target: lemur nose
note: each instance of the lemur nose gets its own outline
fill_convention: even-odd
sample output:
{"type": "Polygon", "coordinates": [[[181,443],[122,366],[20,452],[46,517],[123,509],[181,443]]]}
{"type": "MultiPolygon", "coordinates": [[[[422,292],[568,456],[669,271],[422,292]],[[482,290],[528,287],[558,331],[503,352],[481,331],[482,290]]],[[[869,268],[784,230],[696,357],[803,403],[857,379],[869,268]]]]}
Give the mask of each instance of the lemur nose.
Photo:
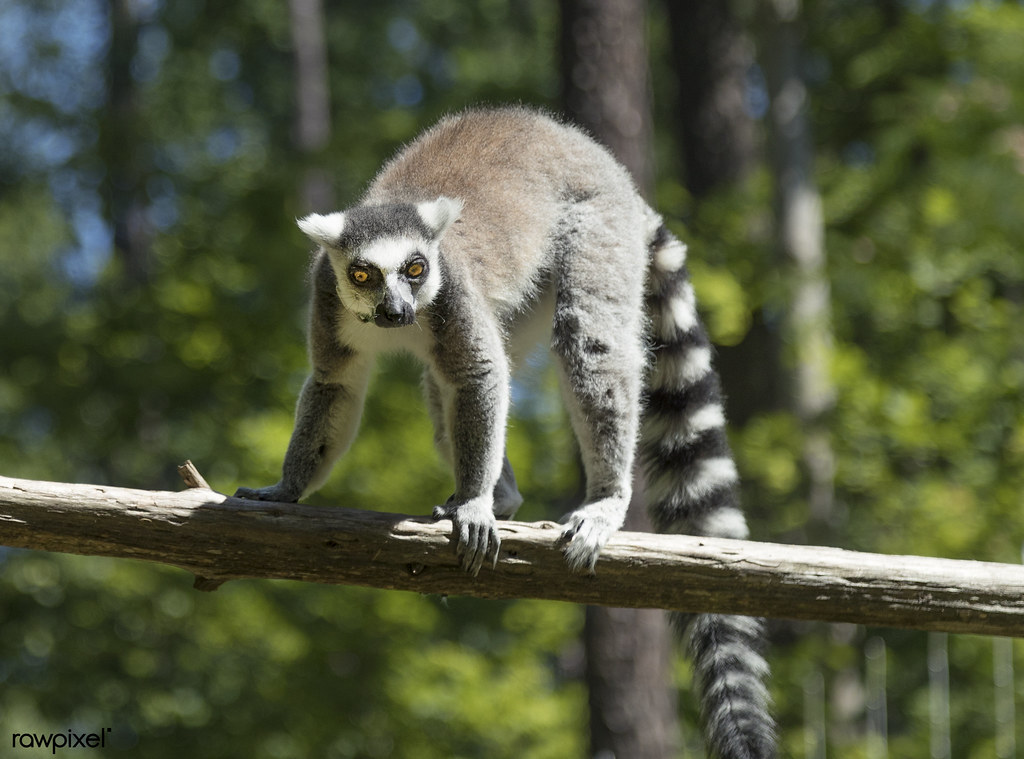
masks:
{"type": "Polygon", "coordinates": [[[400,306],[397,308],[393,307],[388,307],[386,303],[382,303],[377,306],[375,314],[375,322],[377,326],[388,327],[396,327],[408,325],[412,322],[410,311],[400,306]]]}

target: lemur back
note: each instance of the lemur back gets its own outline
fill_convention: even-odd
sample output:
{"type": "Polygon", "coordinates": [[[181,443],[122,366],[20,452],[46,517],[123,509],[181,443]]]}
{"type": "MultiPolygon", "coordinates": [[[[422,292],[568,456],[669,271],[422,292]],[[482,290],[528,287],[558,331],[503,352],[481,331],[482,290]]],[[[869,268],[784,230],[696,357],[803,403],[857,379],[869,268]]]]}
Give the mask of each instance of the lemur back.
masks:
{"type": "MultiPolygon", "coordinates": [[[[612,238],[618,243],[603,254],[620,254],[622,267],[627,265],[638,272],[631,286],[640,288],[645,264],[642,252],[648,225],[644,203],[635,192],[628,174],[606,151],[583,134],[526,109],[472,111],[442,120],[390,160],[374,179],[361,203],[421,202],[443,196],[460,198],[464,205],[458,222],[445,237],[445,258],[466,271],[474,283],[505,317],[528,307],[542,279],[565,265],[566,246],[573,246],[573,231],[582,227],[582,215],[602,213],[603,222],[617,225],[612,238]]],[[[594,252],[603,275],[617,263],[594,252]]],[[[580,247],[573,254],[591,256],[591,251],[580,247]]]]}
{"type": "MultiPolygon", "coordinates": [[[[309,331],[312,372],[303,389],[280,483],[266,488],[238,490],[241,497],[292,501],[320,486],[355,435],[373,358],[384,350],[409,350],[423,360],[425,389],[439,451],[454,466],[455,492],[433,515],[451,521],[457,555],[464,569],[476,575],[486,562],[496,567],[501,555],[497,519],[511,517],[522,502],[504,447],[511,374],[519,338],[544,317],[586,474],[585,503],[564,518],[563,548],[570,571],[593,572],[603,546],[622,524],[631,495],[633,460],[639,442],[651,514],[658,530],[746,538],[747,528],[736,498],[737,474],[725,434],[725,417],[709,340],[700,321],[686,266],[686,249],[640,196],[624,168],[582,131],[527,108],[471,110],[445,119],[413,141],[384,166],[359,204],[344,212],[306,217],[298,224],[318,246],[309,331]]],[[[773,730],[763,683],[768,668],[757,651],[762,629],[755,619],[701,614],[689,623],[689,646],[703,690],[702,709],[709,746],[722,759],[773,756],[773,730]]]]}

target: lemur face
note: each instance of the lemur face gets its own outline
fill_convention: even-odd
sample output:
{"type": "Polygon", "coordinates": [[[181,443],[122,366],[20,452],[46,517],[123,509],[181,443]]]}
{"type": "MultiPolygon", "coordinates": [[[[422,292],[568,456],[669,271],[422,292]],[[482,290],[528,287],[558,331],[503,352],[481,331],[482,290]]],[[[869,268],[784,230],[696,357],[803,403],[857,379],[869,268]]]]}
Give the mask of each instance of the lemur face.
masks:
{"type": "Polygon", "coordinates": [[[363,322],[372,322],[381,327],[395,327],[406,326],[414,322],[418,308],[429,303],[436,294],[440,281],[437,263],[437,243],[422,238],[398,237],[381,239],[343,255],[332,258],[338,280],[338,291],[344,305],[363,322]]]}
{"type": "Polygon", "coordinates": [[[361,321],[387,328],[407,326],[415,322],[418,310],[432,302],[442,284],[438,262],[440,239],[447,228],[458,218],[462,205],[460,201],[442,197],[433,201],[416,204],[391,204],[375,206],[362,206],[325,216],[313,214],[298,221],[299,227],[328,254],[337,279],[338,294],[344,306],[361,321]]]}

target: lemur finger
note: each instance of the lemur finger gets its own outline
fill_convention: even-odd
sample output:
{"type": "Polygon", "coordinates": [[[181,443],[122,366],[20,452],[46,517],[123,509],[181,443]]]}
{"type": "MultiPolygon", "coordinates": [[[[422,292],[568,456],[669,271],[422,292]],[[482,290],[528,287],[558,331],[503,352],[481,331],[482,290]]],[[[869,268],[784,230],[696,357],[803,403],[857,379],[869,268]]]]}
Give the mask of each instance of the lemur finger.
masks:
{"type": "Polygon", "coordinates": [[[461,524],[456,520],[455,524],[458,530],[458,537],[455,544],[455,550],[458,557],[464,565],[467,560],[467,556],[472,553],[473,548],[472,543],[471,527],[466,524],[461,524]]]}
{"type": "Polygon", "coordinates": [[[470,525],[468,528],[468,542],[465,548],[465,553],[462,560],[463,569],[474,577],[478,575],[482,562],[481,556],[482,552],[481,541],[479,533],[480,525],[470,525]]]}
{"type": "Polygon", "coordinates": [[[449,504],[435,506],[431,516],[436,520],[450,519],[452,523],[452,531],[450,542],[453,551],[462,568],[466,570],[466,555],[470,541],[468,525],[461,523],[457,518],[455,510],[449,504]]]}
{"type": "Polygon", "coordinates": [[[496,529],[491,528],[490,539],[491,551],[489,557],[491,561],[491,568],[495,569],[498,563],[500,548],[500,538],[496,529]]]}
{"type": "Polygon", "coordinates": [[[473,576],[477,576],[484,563],[489,562],[492,568],[496,567],[500,549],[500,538],[494,525],[484,524],[475,525],[472,544],[472,560],[467,569],[473,576]]]}
{"type": "Polygon", "coordinates": [[[472,554],[472,560],[464,567],[465,571],[475,578],[478,576],[483,562],[483,555],[481,551],[477,551],[472,554]]]}
{"type": "Polygon", "coordinates": [[[469,523],[460,524],[459,540],[457,549],[457,553],[462,569],[471,574],[475,574],[473,569],[478,551],[478,540],[474,526],[469,523]]]}
{"type": "Polygon", "coordinates": [[[573,518],[562,532],[561,539],[565,544],[563,551],[566,561],[572,571],[577,573],[588,572],[593,573],[603,544],[599,530],[587,520],[573,518]]]}
{"type": "Polygon", "coordinates": [[[596,563],[600,553],[600,549],[577,539],[570,542],[563,551],[567,564],[572,572],[579,574],[585,573],[594,574],[596,563]]]}
{"type": "Polygon", "coordinates": [[[495,549],[497,538],[496,532],[492,526],[488,524],[480,525],[479,546],[475,576],[489,558],[495,549]]]}

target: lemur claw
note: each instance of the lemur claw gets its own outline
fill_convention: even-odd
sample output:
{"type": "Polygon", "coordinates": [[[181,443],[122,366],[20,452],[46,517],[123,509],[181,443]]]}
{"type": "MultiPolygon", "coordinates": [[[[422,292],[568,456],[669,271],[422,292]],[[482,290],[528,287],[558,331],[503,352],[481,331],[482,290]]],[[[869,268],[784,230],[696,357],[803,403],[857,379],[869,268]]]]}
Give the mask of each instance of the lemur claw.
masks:
{"type": "Polygon", "coordinates": [[[596,564],[602,550],[609,539],[621,526],[629,502],[621,498],[608,498],[580,508],[564,517],[565,526],[559,540],[564,544],[563,553],[570,570],[576,573],[594,573],[596,564]]]}
{"type": "Polygon", "coordinates": [[[453,545],[462,569],[473,576],[477,576],[485,561],[489,562],[492,568],[497,566],[500,548],[500,538],[498,533],[496,520],[489,505],[475,500],[462,503],[448,503],[434,508],[433,515],[435,519],[451,519],[453,524],[453,545]]]}

